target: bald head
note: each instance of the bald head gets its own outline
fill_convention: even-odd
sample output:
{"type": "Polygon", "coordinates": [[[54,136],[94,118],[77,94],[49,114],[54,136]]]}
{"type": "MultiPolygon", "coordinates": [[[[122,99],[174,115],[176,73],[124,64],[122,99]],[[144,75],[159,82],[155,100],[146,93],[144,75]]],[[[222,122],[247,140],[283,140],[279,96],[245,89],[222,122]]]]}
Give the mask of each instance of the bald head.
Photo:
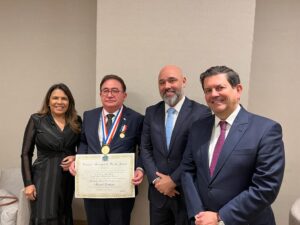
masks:
{"type": "Polygon", "coordinates": [[[160,70],[159,77],[165,74],[173,74],[177,76],[183,77],[182,69],[179,67],[175,65],[167,65],[165,66],[160,70]]]}
{"type": "Polygon", "coordinates": [[[181,69],[177,66],[173,65],[165,65],[160,71],[158,79],[159,88],[160,94],[163,99],[165,103],[172,107],[174,106],[182,99],[183,95],[183,88],[185,87],[186,79],[183,74],[181,69]]]}

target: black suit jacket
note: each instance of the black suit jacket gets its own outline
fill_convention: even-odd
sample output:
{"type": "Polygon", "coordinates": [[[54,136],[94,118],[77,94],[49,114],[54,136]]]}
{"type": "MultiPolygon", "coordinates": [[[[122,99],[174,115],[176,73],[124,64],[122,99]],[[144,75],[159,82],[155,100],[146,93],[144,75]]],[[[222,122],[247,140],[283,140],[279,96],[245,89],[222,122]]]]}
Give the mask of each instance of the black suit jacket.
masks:
{"type": "MultiPolygon", "coordinates": [[[[131,109],[124,106],[123,113],[119,124],[116,132],[110,144],[110,153],[135,153],[138,145],[140,147],[140,140],[142,128],[143,120],[143,116],[136,112],[131,109]],[[127,125],[127,129],[124,138],[121,138],[120,135],[123,125],[127,125]]],[[[98,131],[99,124],[100,118],[102,114],[102,107],[88,111],[84,112],[80,143],[78,151],[78,154],[101,154],[101,146],[98,131]]],[[[140,158],[137,163],[137,166],[142,167],[140,158]]]]}
{"type": "Polygon", "coordinates": [[[169,150],[167,149],[165,129],[165,103],[162,101],[157,104],[147,108],[143,128],[141,147],[141,154],[143,165],[147,175],[149,183],[149,200],[158,207],[162,207],[165,202],[167,197],[156,190],[152,182],[157,177],[156,172],[160,172],[164,174],[169,175],[176,184],[177,188],[181,195],[177,196],[182,198],[182,192],[180,186],[180,182],[181,170],[179,166],[185,149],[190,128],[194,121],[211,115],[210,111],[207,107],[186,98],[178,115],[172,134],[169,150]]]}

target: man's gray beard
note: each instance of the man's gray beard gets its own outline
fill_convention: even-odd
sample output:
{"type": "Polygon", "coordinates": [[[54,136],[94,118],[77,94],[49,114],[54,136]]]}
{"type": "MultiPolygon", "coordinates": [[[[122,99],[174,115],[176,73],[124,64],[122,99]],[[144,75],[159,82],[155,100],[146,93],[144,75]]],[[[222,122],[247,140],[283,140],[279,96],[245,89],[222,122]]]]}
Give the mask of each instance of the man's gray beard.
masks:
{"type": "Polygon", "coordinates": [[[165,95],[163,95],[163,99],[166,104],[172,107],[176,105],[180,100],[180,95],[177,95],[177,93],[172,97],[168,97],[165,95]]]}

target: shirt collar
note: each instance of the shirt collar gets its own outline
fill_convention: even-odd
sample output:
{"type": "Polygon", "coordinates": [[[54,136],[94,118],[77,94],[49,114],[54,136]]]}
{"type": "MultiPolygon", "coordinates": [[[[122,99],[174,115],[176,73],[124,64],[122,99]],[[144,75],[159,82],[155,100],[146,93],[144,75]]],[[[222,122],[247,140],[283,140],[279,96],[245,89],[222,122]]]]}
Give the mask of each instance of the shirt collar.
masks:
{"type": "MultiPolygon", "coordinates": [[[[238,106],[236,108],[225,121],[226,121],[231,127],[233,123],[241,108],[241,107],[238,103],[238,106]]],[[[215,122],[214,126],[217,127],[219,125],[220,119],[220,117],[219,119],[216,115],[215,118],[215,122]]]]}
{"type": "Polygon", "coordinates": [[[114,114],[115,117],[121,108],[116,111],[112,113],[107,112],[103,107],[103,109],[104,115],[107,116],[109,114],[114,114]]]}
{"type": "MultiPolygon", "coordinates": [[[[184,102],[185,98],[185,96],[183,96],[181,100],[173,107],[171,107],[175,109],[177,113],[179,112],[184,102]]],[[[167,113],[167,110],[170,108],[172,108],[167,104],[165,102],[165,113],[167,113]]]]}

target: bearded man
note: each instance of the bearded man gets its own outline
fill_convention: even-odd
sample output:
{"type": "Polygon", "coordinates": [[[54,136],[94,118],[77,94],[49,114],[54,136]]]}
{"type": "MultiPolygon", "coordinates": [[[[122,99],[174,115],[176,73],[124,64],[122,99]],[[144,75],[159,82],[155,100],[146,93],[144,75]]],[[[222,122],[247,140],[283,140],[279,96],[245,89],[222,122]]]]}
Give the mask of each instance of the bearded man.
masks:
{"type": "Polygon", "coordinates": [[[211,112],[207,107],[185,97],[183,91],[187,80],[180,68],[174,65],[167,65],[161,69],[158,78],[158,85],[160,94],[163,100],[155,105],[151,106],[146,109],[141,142],[141,154],[143,165],[149,181],[149,189],[148,196],[150,203],[150,225],[189,225],[180,179],[181,173],[180,165],[187,142],[189,130],[194,121],[211,116],[211,112]]]}

